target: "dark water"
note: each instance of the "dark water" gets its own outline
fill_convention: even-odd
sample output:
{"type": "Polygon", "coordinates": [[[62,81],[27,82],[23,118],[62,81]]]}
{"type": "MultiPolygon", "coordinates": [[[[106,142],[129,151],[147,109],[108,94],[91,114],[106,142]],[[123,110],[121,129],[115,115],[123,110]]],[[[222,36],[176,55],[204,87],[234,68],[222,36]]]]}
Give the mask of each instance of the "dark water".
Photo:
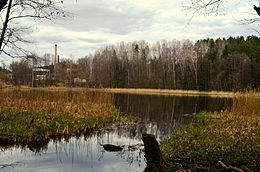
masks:
{"type": "Polygon", "coordinates": [[[159,140],[164,139],[168,137],[172,131],[176,130],[190,123],[194,117],[196,112],[207,111],[219,111],[224,110],[231,107],[232,99],[224,98],[214,98],[202,96],[198,97],[188,97],[158,96],[136,95],[122,94],[116,96],[115,101],[116,107],[127,114],[133,113],[138,115],[141,119],[133,136],[136,135],[135,137],[140,138],[142,133],[151,133],[155,135],[159,140]]]}
{"type": "Polygon", "coordinates": [[[75,137],[52,140],[46,143],[40,143],[36,145],[12,146],[5,148],[0,146],[0,171],[9,171],[20,172],[24,171],[35,172],[64,172],[75,171],[79,172],[83,171],[100,172],[120,172],[124,171],[135,172],[141,172],[145,167],[145,163],[142,143],[141,138],[141,133],[150,133],[156,135],[158,140],[162,140],[168,137],[172,131],[176,130],[186,125],[191,122],[196,112],[205,111],[220,111],[230,107],[232,100],[224,98],[194,97],[151,96],[143,95],[116,94],[114,99],[116,107],[127,114],[134,114],[140,116],[140,121],[134,124],[120,125],[115,125],[90,134],[86,134],[79,137],[75,137]],[[103,149],[102,144],[112,144],[122,146],[123,150],[119,152],[108,152],[103,149]]]}

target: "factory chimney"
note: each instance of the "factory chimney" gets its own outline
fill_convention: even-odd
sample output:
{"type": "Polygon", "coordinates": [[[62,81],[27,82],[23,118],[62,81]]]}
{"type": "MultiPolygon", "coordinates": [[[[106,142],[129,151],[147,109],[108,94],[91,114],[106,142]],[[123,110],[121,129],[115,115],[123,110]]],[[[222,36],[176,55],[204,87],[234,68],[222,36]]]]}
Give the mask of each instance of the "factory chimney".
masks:
{"type": "Polygon", "coordinates": [[[54,57],[54,66],[56,66],[57,62],[57,44],[55,44],[54,57]]]}

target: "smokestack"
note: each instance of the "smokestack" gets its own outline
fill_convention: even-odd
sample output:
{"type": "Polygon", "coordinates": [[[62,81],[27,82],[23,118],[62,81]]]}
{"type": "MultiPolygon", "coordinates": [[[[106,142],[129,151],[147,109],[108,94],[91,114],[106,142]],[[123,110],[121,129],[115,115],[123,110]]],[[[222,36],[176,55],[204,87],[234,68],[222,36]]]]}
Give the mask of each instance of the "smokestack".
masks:
{"type": "Polygon", "coordinates": [[[54,67],[57,63],[57,44],[55,44],[55,48],[54,57],[54,67]]]}
{"type": "Polygon", "coordinates": [[[57,62],[59,65],[60,61],[60,58],[58,54],[57,58],[57,62]]]}

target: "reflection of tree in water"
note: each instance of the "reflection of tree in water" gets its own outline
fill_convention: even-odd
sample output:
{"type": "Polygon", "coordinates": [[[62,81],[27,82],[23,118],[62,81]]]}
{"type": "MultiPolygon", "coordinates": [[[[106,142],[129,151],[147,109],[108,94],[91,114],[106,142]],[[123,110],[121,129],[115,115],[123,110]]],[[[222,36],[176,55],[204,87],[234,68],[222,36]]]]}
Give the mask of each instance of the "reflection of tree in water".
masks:
{"type": "Polygon", "coordinates": [[[5,164],[0,164],[0,170],[6,170],[7,172],[7,170],[15,168],[16,166],[23,165],[23,163],[19,162],[13,162],[15,163],[5,164]]]}
{"type": "Polygon", "coordinates": [[[120,94],[115,94],[115,105],[118,109],[127,114],[136,114],[140,117],[140,121],[129,130],[133,132],[131,136],[140,138],[142,133],[150,133],[155,135],[157,139],[164,139],[168,137],[172,131],[176,130],[186,125],[191,122],[193,118],[195,113],[202,111],[219,111],[226,108],[231,106],[232,100],[223,98],[198,97],[180,97],[168,96],[142,95],[120,94]]]}
{"type": "Polygon", "coordinates": [[[142,143],[140,139],[131,139],[131,137],[126,134],[126,130],[122,130],[118,131],[114,126],[113,128],[102,129],[102,130],[96,132],[90,133],[79,138],[72,138],[68,141],[62,140],[58,142],[54,142],[56,153],[57,158],[61,163],[70,159],[72,165],[77,161],[86,161],[93,167],[96,162],[94,161],[99,161],[102,165],[102,161],[106,161],[108,157],[125,160],[129,165],[135,164],[139,166],[139,167],[144,166],[144,151],[143,153],[144,148],[142,143]],[[122,147],[122,151],[108,152],[101,146],[105,144],[110,144],[122,147]]]}
{"type": "Polygon", "coordinates": [[[99,131],[94,132],[90,133],[84,133],[83,135],[76,137],[58,137],[51,140],[45,140],[41,142],[31,142],[26,144],[20,145],[15,145],[4,148],[2,146],[2,152],[7,150],[12,151],[12,147],[16,147],[17,149],[21,149],[21,152],[33,152],[37,155],[41,156],[45,154],[54,153],[56,161],[62,164],[66,164],[70,162],[72,166],[80,164],[88,165],[92,167],[95,165],[102,165],[102,161],[107,161],[107,157],[115,158],[119,160],[127,162],[130,166],[134,164],[139,167],[145,166],[144,159],[144,148],[141,140],[131,136],[131,132],[128,132],[129,127],[117,125],[110,128],[105,128],[99,131]],[[104,144],[111,144],[120,146],[123,148],[122,151],[112,152],[108,152],[101,146],[104,144]],[[99,162],[99,164],[96,163],[99,162]]]}
{"type": "Polygon", "coordinates": [[[27,148],[33,152],[37,153],[41,152],[45,150],[47,150],[48,145],[51,139],[47,138],[49,139],[36,140],[32,140],[28,142],[25,142],[17,144],[15,142],[8,140],[9,141],[0,142],[0,150],[3,151],[14,148],[18,148],[25,149],[27,148]]]}

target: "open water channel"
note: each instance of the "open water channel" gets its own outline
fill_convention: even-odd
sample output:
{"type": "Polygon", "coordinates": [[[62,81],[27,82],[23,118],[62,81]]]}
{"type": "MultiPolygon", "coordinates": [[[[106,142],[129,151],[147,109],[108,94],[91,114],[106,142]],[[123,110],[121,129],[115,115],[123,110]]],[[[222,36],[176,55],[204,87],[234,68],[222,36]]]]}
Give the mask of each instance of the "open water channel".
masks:
{"type": "Polygon", "coordinates": [[[146,165],[145,163],[144,154],[141,138],[142,133],[147,133],[154,134],[158,141],[165,139],[175,130],[179,129],[190,123],[194,118],[195,112],[206,111],[220,111],[231,107],[232,100],[228,98],[214,98],[202,96],[194,97],[138,95],[124,94],[115,94],[114,99],[116,107],[127,114],[136,114],[141,118],[137,123],[124,125],[116,125],[91,133],[87,133],[79,137],[61,138],[55,140],[51,140],[47,143],[40,143],[36,145],[31,145],[3,147],[0,146],[0,171],[25,172],[80,172],[120,172],[124,171],[133,172],[139,172],[143,171],[146,165]],[[111,152],[107,151],[103,148],[102,144],[110,144],[122,146],[124,150],[117,152],[111,152]]]}

